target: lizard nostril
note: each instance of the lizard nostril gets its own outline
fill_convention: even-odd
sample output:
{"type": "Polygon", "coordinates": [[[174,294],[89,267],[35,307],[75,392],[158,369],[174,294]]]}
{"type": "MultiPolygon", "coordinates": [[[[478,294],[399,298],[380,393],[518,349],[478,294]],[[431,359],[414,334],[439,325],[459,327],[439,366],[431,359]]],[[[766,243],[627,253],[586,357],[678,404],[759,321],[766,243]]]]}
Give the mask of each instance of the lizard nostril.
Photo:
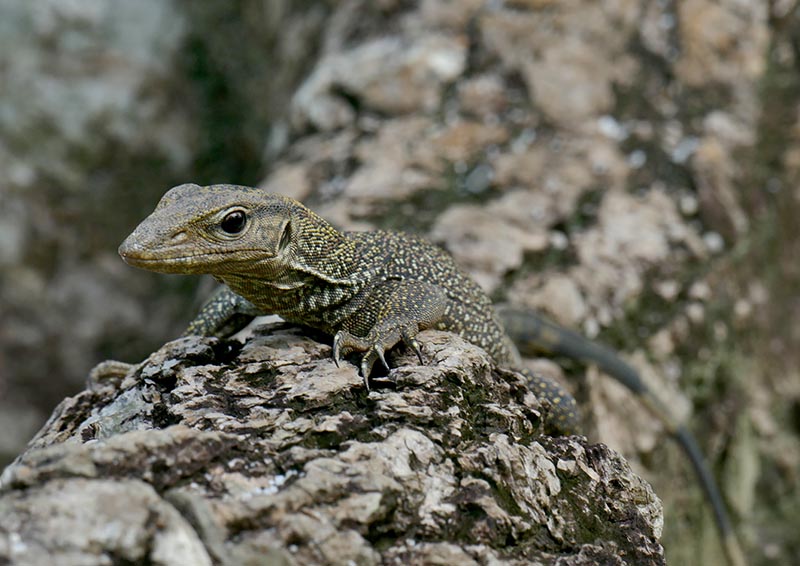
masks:
{"type": "Polygon", "coordinates": [[[170,243],[175,244],[179,244],[187,240],[188,238],[186,231],[180,231],[173,235],[170,239],[170,243]]]}

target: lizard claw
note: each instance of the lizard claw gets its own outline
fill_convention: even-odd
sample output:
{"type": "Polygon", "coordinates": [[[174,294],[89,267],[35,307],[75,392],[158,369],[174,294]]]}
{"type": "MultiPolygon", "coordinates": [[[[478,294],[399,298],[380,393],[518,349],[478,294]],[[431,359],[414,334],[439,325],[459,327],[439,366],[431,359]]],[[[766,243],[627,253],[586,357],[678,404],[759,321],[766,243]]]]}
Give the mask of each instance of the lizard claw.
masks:
{"type": "Polygon", "coordinates": [[[375,344],[372,349],[375,353],[380,361],[384,367],[387,371],[391,370],[385,358],[384,353],[384,347],[380,344],[375,344]]]}
{"type": "Polygon", "coordinates": [[[369,380],[369,376],[371,369],[371,364],[367,364],[367,355],[362,359],[361,370],[364,387],[369,394],[370,389],[369,380]]]}
{"type": "Polygon", "coordinates": [[[353,351],[363,349],[363,345],[360,340],[344,330],[340,330],[335,334],[332,348],[334,361],[336,366],[339,367],[343,356],[346,356],[353,351]]]}
{"type": "Polygon", "coordinates": [[[415,353],[418,358],[420,365],[425,365],[421,349],[419,342],[415,339],[417,332],[409,332],[408,329],[401,334],[401,338],[404,344],[415,353]]]}
{"type": "Polygon", "coordinates": [[[390,370],[389,366],[385,359],[383,346],[376,343],[370,347],[362,359],[360,368],[367,390],[369,390],[368,381],[369,376],[371,373],[375,362],[379,360],[388,372],[390,370]]]}
{"type": "Polygon", "coordinates": [[[354,351],[365,352],[360,365],[361,374],[364,380],[365,387],[369,392],[369,387],[368,378],[376,361],[380,360],[384,366],[388,371],[389,367],[385,359],[382,346],[378,343],[371,344],[366,340],[356,336],[345,330],[340,330],[335,334],[332,347],[334,362],[338,368],[339,367],[342,357],[354,351]]]}
{"type": "Polygon", "coordinates": [[[425,361],[424,361],[420,345],[418,341],[413,339],[409,342],[409,346],[412,350],[417,356],[420,363],[420,365],[425,365],[425,361]]]}
{"type": "Polygon", "coordinates": [[[416,338],[418,331],[417,327],[411,324],[405,324],[371,331],[368,337],[357,337],[346,330],[340,330],[334,335],[332,351],[335,364],[339,367],[342,357],[354,351],[364,353],[360,365],[361,374],[364,380],[365,388],[369,391],[368,379],[376,362],[379,360],[388,373],[390,367],[385,357],[385,352],[400,341],[415,353],[421,365],[425,364],[420,345],[416,338]]]}
{"type": "Polygon", "coordinates": [[[341,355],[341,349],[343,337],[343,331],[338,331],[334,337],[332,349],[334,362],[337,368],[340,367],[341,355]]]}

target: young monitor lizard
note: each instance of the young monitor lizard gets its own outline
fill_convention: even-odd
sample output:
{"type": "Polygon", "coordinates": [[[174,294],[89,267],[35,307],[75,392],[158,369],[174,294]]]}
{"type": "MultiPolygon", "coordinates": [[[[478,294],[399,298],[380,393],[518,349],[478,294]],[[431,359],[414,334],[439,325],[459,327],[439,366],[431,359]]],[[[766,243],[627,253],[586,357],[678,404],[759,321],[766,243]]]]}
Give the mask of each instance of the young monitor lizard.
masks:
{"type": "MultiPolygon", "coordinates": [[[[153,211],[122,244],[118,253],[133,266],[164,273],[211,274],[224,285],[209,300],[184,334],[226,335],[259,314],[278,314],[287,321],[309,325],[333,336],[333,355],[337,365],[342,356],[352,352],[363,353],[360,368],[366,387],[373,365],[379,361],[388,368],[383,353],[402,341],[423,360],[417,338],[420,330],[431,328],[452,331],[484,349],[502,366],[520,369],[520,357],[487,296],[472,279],[462,272],[445,251],[417,237],[397,232],[341,232],[294,199],[253,188],[231,185],[198,186],[186,183],[167,192],[153,211]]],[[[643,384],[634,370],[609,350],[525,311],[506,311],[505,316],[508,326],[519,339],[539,347],[598,365],[638,395],[671,432],[689,456],[712,506],[727,554],[735,565],[744,564],[723,501],[692,435],[643,384]]],[[[574,398],[555,381],[527,372],[533,391],[551,404],[555,432],[567,434],[578,432],[579,422],[574,398]]]]}

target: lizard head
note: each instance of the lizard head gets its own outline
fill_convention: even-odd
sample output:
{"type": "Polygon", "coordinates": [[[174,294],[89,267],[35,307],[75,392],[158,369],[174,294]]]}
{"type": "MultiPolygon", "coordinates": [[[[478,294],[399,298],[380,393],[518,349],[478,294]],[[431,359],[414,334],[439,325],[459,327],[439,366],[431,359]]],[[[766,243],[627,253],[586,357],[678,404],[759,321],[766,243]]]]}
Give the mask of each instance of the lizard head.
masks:
{"type": "Polygon", "coordinates": [[[285,196],[267,193],[259,189],[232,185],[215,185],[203,187],[192,184],[184,184],[173,188],[166,193],[153,211],[120,246],[119,253],[128,264],[150,270],[165,273],[203,273],[221,276],[231,273],[244,274],[257,267],[261,274],[279,273],[292,266],[296,255],[294,235],[313,213],[297,202],[285,196]]]}

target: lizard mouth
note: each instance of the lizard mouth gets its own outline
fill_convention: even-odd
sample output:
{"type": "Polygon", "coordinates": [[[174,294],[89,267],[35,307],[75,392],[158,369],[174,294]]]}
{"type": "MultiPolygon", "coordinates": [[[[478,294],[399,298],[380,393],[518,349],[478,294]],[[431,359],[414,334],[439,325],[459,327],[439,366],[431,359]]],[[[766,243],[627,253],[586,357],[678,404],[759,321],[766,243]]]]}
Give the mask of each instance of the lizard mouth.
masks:
{"type": "Polygon", "coordinates": [[[225,254],[213,252],[207,253],[170,256],[168,255],[160,256],[153,256],[139,255],[135,253],[119,251],[120,255],[128,264],[135,265],[150,265],[174,263],[183,263],[193,261],[203,261],[215,257],[221,256],[225,254]]]}
{"type": "Polygon", "coordinates": [[[189,254],[171,255],[167,254],[157,255],[142,251],[126,249],[124,245],[119,248],[119,254],[127,264],[144,269],[164,273],[210,273],[214,271],[214,266],[224,263],[236,263],[235,256],[241,253],[251,255],[247,261],[253,262],[253,255],[258,255],[265,259],[263,250],[236,250],[236,254],[229,252],[208,252],[189,254]]]}

